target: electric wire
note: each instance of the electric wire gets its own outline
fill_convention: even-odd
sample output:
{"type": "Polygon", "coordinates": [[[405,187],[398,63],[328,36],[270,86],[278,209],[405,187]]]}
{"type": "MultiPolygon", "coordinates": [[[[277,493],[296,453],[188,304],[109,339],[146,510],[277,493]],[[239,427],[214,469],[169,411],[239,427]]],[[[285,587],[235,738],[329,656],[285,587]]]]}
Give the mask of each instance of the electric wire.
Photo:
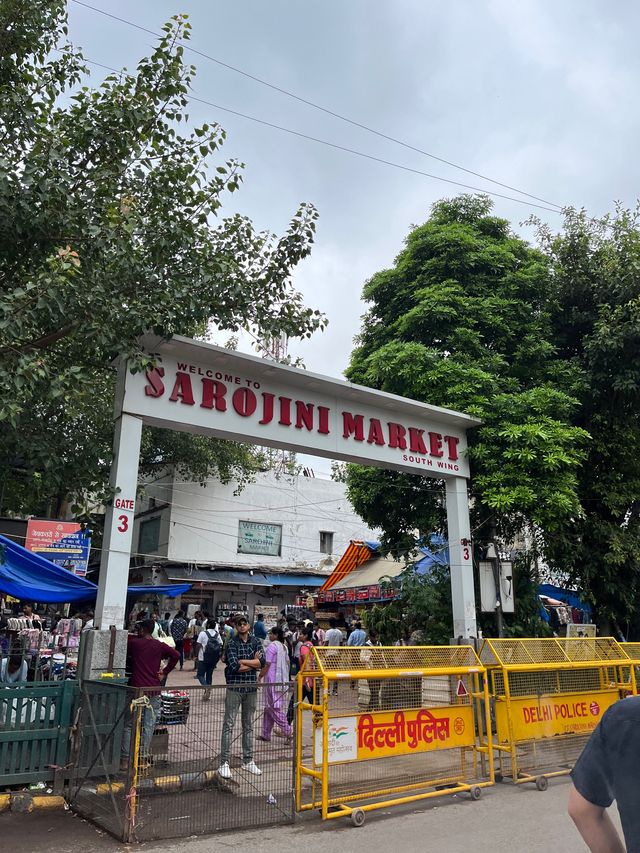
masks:
{"type": "MultiPolygon", "coordinates": [[[[558,214],[561,210],[520,199],[483,188],[460,182],[388,160],[345,146],[326,140],[234,110],[204,99],[192,94],[186,97],[188,102],[197,102],[250,121],[291,135],[383,165],[413,174],[439,181],[461,188],[488,195],[558,214]]],[[[111,71],[119,75],[123,72],[109,66],[91,60],[85,59],[88,63],[111,71]]]]}
{"type": "MultiPolygon", "coordinates": [[[[353,126],[393,143],[459,170],[535,200],[561,210],[563,206],[510,185],[414,146],[406,142],[341,114],[276,85],[182,42],[182,46],[190,52],[268,88],[353,126]]],[[[162,37],[159,33],[136,23],[79,0],[71,0],[78,5],[153,36],[162,37]]],[[[495,194],[503,198],[509,197],[495,194]]]]}

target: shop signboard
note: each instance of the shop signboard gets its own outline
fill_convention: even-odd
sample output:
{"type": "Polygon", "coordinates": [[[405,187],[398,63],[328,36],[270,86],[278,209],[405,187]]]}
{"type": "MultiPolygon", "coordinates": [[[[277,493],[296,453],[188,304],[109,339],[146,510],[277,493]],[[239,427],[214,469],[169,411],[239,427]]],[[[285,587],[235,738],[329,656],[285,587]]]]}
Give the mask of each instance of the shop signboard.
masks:
{"type": "Polygon", "coordinates": [[[79,523],[53,520],[29,519],[27,526],[27,533],[25,547],[32,552],[37,553],[54,563],[82,577],[86,575],[90,552],[91,540],[90,531],[84,530],[79,523]]]}
{"type": "Polygon", "coordinates": [[[245,554],[257,554],[269,556],[281,556],[282,525],[250,521],[240,519],[239,523],[237,552],[245,554]]]}
{"type": "Polygon", "coordinates": [[[255,623],[259,614],[264,615],[264,623],[266,628],[269,629],[277,624],[281,616],[281,608],[276,605],[269,605],[255,604],[254,609],[253,618],[255,623]]]}
{"type": "Polygon", "coordinates": [[[221,438],[286,449],[341,460],[441,478],[469,477],[466,430],[479,422],[464,414],[322,376],[176,336],[170,342],[151,337],[146,340],[153,353],[161,349],[162,357],[145,372],[130,373],[120,393],[123,411],[143,418],[147,424],[174,429],[177,422],[194,432],[221,438]]]}

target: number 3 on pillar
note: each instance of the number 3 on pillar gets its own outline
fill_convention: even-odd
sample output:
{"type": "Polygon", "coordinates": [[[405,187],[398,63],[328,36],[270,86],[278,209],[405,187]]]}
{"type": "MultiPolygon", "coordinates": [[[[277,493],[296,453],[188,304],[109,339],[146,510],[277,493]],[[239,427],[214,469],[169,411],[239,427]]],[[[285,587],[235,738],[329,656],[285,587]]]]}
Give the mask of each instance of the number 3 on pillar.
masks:
{"type": "Polygon", "coordinates": [[[127,531],[129,527],[129,521],[128,516],[123,514],[119,516],[117,520],[121,523],[116,527],[119,532],[123,533],[127,531]]]}
{"type": "Polygon", "coordinates": [[[470,558],[470,553],[469,548],[468,546],[464,546],[462,550],[463,550],[463,559],[467,562],[470,558]]]}

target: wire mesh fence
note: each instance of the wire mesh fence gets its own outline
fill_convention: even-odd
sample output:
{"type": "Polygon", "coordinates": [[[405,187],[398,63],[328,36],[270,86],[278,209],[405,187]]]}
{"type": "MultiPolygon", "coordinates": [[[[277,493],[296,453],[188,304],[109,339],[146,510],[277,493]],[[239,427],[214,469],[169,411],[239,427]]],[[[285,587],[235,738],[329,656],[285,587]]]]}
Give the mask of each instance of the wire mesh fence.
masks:
{"type": "Polygon", "coordinates": [[[294,818],[293,781],[294,739],[286,717],[292,718],[290,684],[258,684],[240,691],[228,686],[194,687],[148,692],[101,682],[85,682],[76,750],[76,771],[70,786],[69,801],[73,808],[123,841],[144,841],[291,822],[294,818]]]}

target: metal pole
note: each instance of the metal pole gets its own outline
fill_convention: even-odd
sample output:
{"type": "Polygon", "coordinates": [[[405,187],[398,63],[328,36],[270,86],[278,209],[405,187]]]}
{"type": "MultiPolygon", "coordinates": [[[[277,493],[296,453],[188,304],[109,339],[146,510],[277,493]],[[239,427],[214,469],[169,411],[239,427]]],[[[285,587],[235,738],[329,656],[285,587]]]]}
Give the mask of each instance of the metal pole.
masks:
{"type": "Polygon", "coordinates": [[[497,633],[499,638],[504,637],[504,625],[502,605],[501,586],[501,570],[498,546],[496,540],[496,527],[495,520],[492,516],[489,527],[490,535],[490,541],[493,545],[495,555],[491,558],[494,580],[496,596],[496,603],[495,608],[497,627],[497,633]]]}

